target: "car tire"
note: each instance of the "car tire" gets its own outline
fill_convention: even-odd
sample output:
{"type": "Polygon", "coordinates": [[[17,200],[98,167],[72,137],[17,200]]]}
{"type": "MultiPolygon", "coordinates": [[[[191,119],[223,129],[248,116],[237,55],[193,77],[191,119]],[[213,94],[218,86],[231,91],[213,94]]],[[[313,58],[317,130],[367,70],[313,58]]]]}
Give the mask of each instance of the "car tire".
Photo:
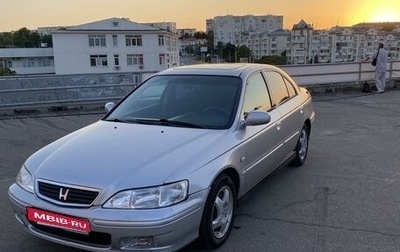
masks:
{"type": "Polygon", "coordinates": [[[216,248],[225,243],[232,229],[235,215],[236,203],[236,188],[234,182],[229,176],[222,174],[212,184],[210,192],[205,205],[199,231],[199,244],[203,247],[210,249],[216,248]]]}
{"type": "Polygon", "coordinates": [[[300,134],[296,147],[295,152],[295,156],[294,160],[290,163],[293,166],[300,166],[304,164],[306,160],[308,152],[309,140],[309,135],[310,131],[308,126],[304,123],[302,130],[301,129],[300,134]]]}

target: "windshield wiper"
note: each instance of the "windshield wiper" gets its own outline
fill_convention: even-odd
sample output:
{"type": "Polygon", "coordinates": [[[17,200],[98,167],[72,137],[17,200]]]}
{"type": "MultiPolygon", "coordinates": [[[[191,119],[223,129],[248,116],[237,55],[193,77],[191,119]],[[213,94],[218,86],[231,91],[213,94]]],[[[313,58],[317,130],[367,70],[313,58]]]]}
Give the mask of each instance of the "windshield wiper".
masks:
{"type": "Polygon", "coordinates": [[[127,123],[136,123],[141,124],[156,125],[177,126],[181,127],[198,128],[205,128],[203,126],[187,122],[166,119],[162,118],[162,119],[142,118],[136,118],[122,119],[117,118],[113,119],[106,119],[106,121],[118,122],[127,123]]]}
{"type": "Polygon", "coordinates": [[[131,123],[148,124],[154,124],[154,121],[153,120],[149,120],[133,119],[125,119],[127,118],[122,119],[118,118],[113,118],[115,119],[105,119],[105,121],[115,122],[122,123],[131,123]]]}
{"type": "Polygon", "coordinates": [[[204,129],[205,127],[200,125],[187,122],[174,120],[170,120],[162,118],[158,120],[160,124],[170,126],[178,126],[194,128],[200,128],[204,129]]]}

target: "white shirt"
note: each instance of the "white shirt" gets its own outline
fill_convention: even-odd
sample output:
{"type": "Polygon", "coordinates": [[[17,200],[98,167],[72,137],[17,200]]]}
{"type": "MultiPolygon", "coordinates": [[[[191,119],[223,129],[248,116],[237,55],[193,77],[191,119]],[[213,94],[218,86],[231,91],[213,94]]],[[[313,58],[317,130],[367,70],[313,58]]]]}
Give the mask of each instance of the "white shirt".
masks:
{"type": "Polygon", "coordinates": [[[388,51],[383,48],[379,48],[381,49],[375,51],[371,57],[372,59],[375,58],[379,50],[379,54],[377,60],[376,67],[375,71],[378,72],[386,72],[387,67],[388,51]]]}

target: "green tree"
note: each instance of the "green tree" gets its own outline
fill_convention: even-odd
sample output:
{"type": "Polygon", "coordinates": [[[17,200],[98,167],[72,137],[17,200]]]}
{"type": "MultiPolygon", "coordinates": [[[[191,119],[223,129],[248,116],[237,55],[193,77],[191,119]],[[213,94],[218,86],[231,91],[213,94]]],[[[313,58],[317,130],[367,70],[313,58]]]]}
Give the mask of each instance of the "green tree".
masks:
{"type": "Polygon", "coordinates": [[[237,55],[238,59],[245,58],[247,58],[249,61],[251,58],[251,51],[247,46],[243,45],[237,48],[237,55]]]}
{"type": "Polygon", "coordinates": [[[276,65],[285,65],[287,64],[287,60],[286,56],[271,55],[269,56],[264,56],[258,60],[254,61],[257,63],[265,64],[276,65]]]}
{"type": "Polygon", "coordinates": [[[14,43],[13,42],[13,36],[11,32],[5,32],[0,34],[0,48],[2,48],[13,47],[14,43]]]}
{"type": "Polygon", "coordinates": [[[9,76],[14,75],[16,74],[14,70],[13,72],[10,68],[3,67],[0,67],[0,76],[9,76]]]}
{"type": "Polygon", "coordinates": [[[42,37],[41,35],[41,39],[40,37],[42,43],[45,43],[49,46],[47,47],[51,47],[53,46],[52,43],[52,36],[50,35],[43,35],[42,37]]]}
{"type": "Polygon", "coordinates": [[[14,44],[16,47],[23,48],[27,48],[31,47],[32,44],[31,39],[31,31],[24,27],[13,33],[13,38],[14,44]]]}
{"type": "Polygon", "coordinates": [[[219,41],[218,41],[216,46],[215,49],[217,50],[218,56],[221,59],[225,58],[224,57],[223,53],[224,49],[224,45],[223,42],[219,41]]]}
{"type": "Polygon", "coordinates": [[[215,49],[214,46],[214,36],[213,31],[208,31],[207,34],[207,38],[206,36],[208,50],[211,52],[215,49]]]}
{"type": "Polygon", "coordinates": [[[198,31],[194,33],[194,38],[197,39],[207,39],[207,34],[205,32],[201,31],[198,31]]]}
{"type": "Polygon", "coordinates": [[[223,56],[225,61],[228,62],[235,62],[237,57],[236,52],[236,46],[230,43],[229,43],[225,45],[223,49],[223,56]]]}

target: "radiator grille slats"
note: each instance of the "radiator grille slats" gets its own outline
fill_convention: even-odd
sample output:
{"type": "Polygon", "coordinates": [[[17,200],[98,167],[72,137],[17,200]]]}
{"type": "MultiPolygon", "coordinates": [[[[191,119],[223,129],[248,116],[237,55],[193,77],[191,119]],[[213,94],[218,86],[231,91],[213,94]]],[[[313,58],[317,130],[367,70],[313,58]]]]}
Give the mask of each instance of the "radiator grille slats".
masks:
{"type": "Polygon", "coordinates": [[[91,189],[86,189],[78,188],[71,186],[41,181],[38,181],[38,191],[39,195],[53,202],[58,203],[64,205],[70,205],[88,206],[92,205],[97,196],[99,195],[99,191],[91,189]]]}

